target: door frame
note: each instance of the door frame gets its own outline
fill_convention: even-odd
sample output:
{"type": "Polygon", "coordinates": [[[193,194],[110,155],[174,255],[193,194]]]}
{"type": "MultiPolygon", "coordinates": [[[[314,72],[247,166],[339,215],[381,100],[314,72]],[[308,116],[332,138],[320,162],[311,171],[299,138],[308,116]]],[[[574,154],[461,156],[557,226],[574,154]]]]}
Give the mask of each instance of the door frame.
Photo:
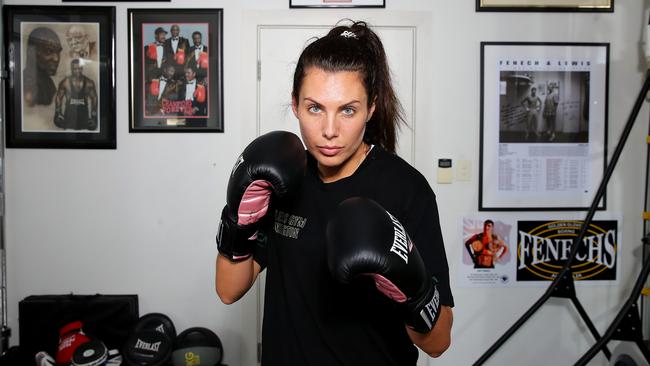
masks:
{"type": "MultiPolygon", "coordinates": [[[[245,104],[241,108],[241,121],[255,121],[254,124],[241,123],[241,130],[243,139],[248,142],[261,134],[260,105],[261,101],[259,76],[261,51],[260,39],[261,31],[266,28],[312,28],[317,29],[330,28],[342,19],[364,19],[371,27],[388,28],[414,28],[414,56],[412,93],[413,97],[411,108],[413,112],[408,122],[413,131],[409,159],[404,158],[417,168],[422,165],[421,169],[429,172],[430,167],[425,167],[426,162],[432,160],[433,147],[427,141],[433,130],[432,123],[422,123],[418,125],[416,121],[432,121],[433,112],[427,107],[430,103],[431,90],[433,86],[432,53],[432,26],[433,16],[431,12],[371,10],[340,10],[316,11],[308,9],[249,11],[243,13],[241,42],[252,47],[242,47],[242,58],[243,62],[241,79],[242,95],[255,95],[255,109],[245,104]]],[[[261,331],[263,312],[263,279],[253,286],[257,302],[257,365],[261,349],[261,331]]],[[[418,366],[428,365],[428,361],[421,350],[418,366]]]]}

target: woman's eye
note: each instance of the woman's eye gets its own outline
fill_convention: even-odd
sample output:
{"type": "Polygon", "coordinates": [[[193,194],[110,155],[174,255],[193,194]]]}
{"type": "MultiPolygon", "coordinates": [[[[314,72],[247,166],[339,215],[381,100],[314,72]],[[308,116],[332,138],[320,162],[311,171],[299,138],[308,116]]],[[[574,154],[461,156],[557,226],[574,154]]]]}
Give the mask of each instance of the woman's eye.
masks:
{"type": "Polygon", "coordinates": [[[352,116],[354,114],[355,110],[352,108],[344,108],[342,111],[343,114],[347,116],[352,116]]]}
{"type": "Polygon", "coordinates": [[[315,106],[310,106],[308,109],[309,112],[312,113],[319,113],[321,110],[319,106],[317,106],[313,105],[315,106]]]}

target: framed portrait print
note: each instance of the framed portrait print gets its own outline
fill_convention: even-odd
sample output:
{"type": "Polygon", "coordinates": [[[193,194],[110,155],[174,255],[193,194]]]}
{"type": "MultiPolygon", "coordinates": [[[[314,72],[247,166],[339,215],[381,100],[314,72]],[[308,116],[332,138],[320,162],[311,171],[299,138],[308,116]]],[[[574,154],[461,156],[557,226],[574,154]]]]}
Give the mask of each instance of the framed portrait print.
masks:
{"type": "Polygon", "coordinates": [[[343,7],[348,8],[385,8],[385,0],[289,0],[289,8],[341,8],[343,7]]]}
{"type": "Polygon", "coordinates": [[[4,6],[4,34],[8,79],[6,83],[6,144],[8,148],[115,148],[115,98],[114,69],[115,7],[21,6],[4,6]]]}
{"type": "Polygon", "coordinates": [[[486,12],[578,12],[614,12],[614,0],[476,0],[476,10],[486,12]]]}
{"type": "Polygon", "coordinates": [[[129,132],[224,132],[222,39],[223,20],[222,9],[129,9],[129,49],[130,113],[129,132]]]}
{"type": "MultiPolygon", "coordinates": [[[[591,205],[606,166],[609,50],[609,43],[552,43],[482,42],[481,47],[481,89],[479,192],[479,211],[502,210],[518,211],[549,210],[587,210],[591,205]]],[[[597,207],[605,210],[605,196],[597,207]]]]}

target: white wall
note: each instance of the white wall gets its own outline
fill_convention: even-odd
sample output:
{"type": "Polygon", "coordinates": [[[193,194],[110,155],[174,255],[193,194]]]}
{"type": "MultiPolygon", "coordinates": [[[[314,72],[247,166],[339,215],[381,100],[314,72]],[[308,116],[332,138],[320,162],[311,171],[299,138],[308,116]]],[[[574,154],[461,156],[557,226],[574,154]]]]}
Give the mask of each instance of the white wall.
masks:
{"type": "MultiPolygon", "coordinates": [[[[224,7],[224,74],[225,134],[128,134],[127,7],[168,8],[169,3],[117,3],[117,151],[8,149],[6,153],[6,190],[9,317],[13,344],[18,342],[18,301],[31,294],[62,293],[138,293],[141,313],[164,312],[173,319],[179,331],[191,326],[208,326],[217,332],[226,346],[226,362],[231,365],[253,365],[255,344],[255,292],[233,306],[223,306],[216,298],[213,288],[215,246],[213,237],[225,195],[226,177],[239,151],[255,135],[255,121],[240,119],[243,110],[254,107],[255,95],[246,95],[237,82],[245,74],[255,72],[241,66],[255,64],[242,58],[244,45],[239,42],[245,13],[252,10],[288,10],[288,0],[172,0],[172,7],[224,7]]],[[[549,41],[610,42],[609,151],[613,149],[642,82],[643,72],[639,49],[644,2],[617,0],[614,14],[500,13],[475,13],[473,0],[387,0],[386,12],[428,10],[432,15],[434,57],[430,61],[434,81],[424,102],[432,108],[433,121],[418,121],[416,162],[431,161],[424,171],[438,197],[453,286],[461,250],[458,218],[477,211],[479,120],[479,41],[549,41]],[[440,157],[472,160],[472,182],[435,185],[434,159],[440,157]]],[[[639,239],[643,230],[640,214],[643,208],[647,106],[644,106],[608,189],[608,211],[622,213],[624,245],[620,259],[620,286],[579,288],[579,298],[602,333],[627,295],[639,268],[639,239]]],[[[470,365],[543,293],[543,288],[483,290],[453,287],[456,302],[452,348],[434,363],[440,365],[470,365]]],[[[491,365],[514,364],[545,365],[572,364],[593,342],[573,308],[563,300],[550,300],[487,364],[491,365]]],[[[58,0],[31,0],[31,4],[62,5],[58,0]]],[[[349,10],[349,17],[362,20],[365,10],[349,10]]],[[[606,365],[601,355],[592,364],[606,365]]],[[[8,4],[22,4],[26,1],[12,0],[8,4]]]]}

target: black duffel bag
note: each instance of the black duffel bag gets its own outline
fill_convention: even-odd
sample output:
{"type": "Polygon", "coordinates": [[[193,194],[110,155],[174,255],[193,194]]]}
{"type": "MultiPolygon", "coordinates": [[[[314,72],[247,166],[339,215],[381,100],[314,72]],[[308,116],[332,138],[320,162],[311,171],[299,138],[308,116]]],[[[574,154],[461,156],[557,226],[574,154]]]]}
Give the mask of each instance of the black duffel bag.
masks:
{"type": "Polygon", "coordinates": [[[139,318],[138,295],[80,295],[68,294],[66,295],[35,295],[29,296],[19,302],[19,345],[26,362],[34,365],[34,357],[37,352],[44,351],[54,357],[57,351],[60,327],[77,320],[82,321],[84,333],[102,341],[108,349],[121,349],[127,339],[129,332],[139,318]]]}

